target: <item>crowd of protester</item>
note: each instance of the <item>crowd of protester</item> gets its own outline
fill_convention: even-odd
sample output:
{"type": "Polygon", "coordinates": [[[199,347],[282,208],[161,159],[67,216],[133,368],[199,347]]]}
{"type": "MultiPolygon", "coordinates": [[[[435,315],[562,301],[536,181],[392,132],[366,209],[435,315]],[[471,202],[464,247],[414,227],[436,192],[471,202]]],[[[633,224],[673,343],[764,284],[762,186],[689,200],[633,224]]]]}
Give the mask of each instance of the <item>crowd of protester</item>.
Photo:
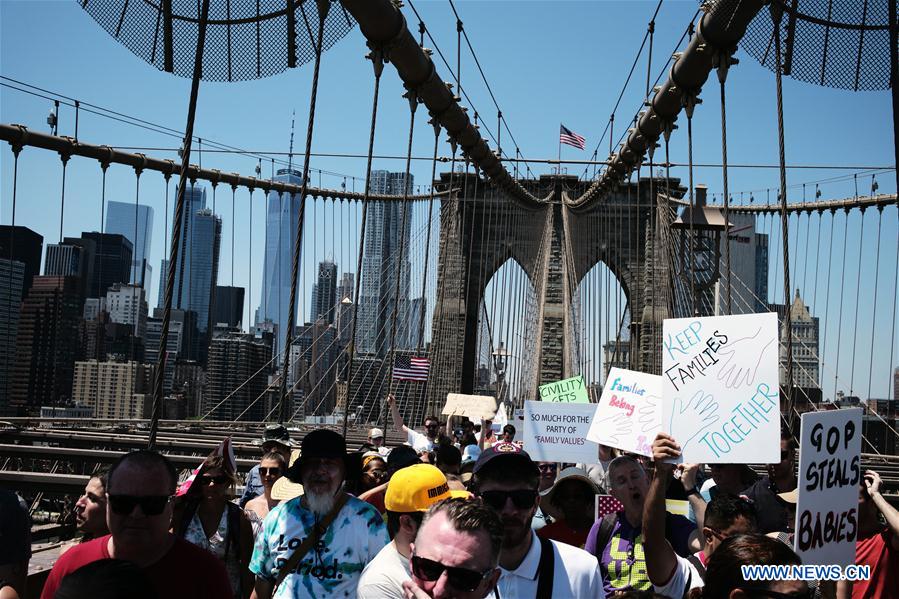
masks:
{"type": "MultiPolygon", "coordinates": [[[[424,433],[405,425],[391,397],[388,401],[395,429],[406,435],[406,444],[388,448],[383,429],[371,428],[366,443],[350,452],[342,435],[324,428],[307,433],[298,445],[284,426],[268,426],[260,442],[261,459],[241,482],[227,438],[184,482],[164,455],[140,450],[121,456],[109,470],[90,478],[73,511],[82,538],[65,548],[44,585],[40,598],[171,597],[249,598],[356,597],[363,599],[483,598],[524,599],[604,598],[783,599],[878,599],[899,596],[899,512],[883,498],[879,474],[866,471],[859,489],[857,563],[872,568],[869,581],[810,584],[796,580],[754,581],[743,579],[742,564],[801,564],[791,547],[796,498],[796,448],[788,434],[781,441],[781,460],[760,477],[744,465],[675,464],[681,451],[676,439],[661,433],[652,444],[652,461],[601,446],[594,464],[561,464],[533,461],[509,424],[494,432],[490,422],[424,420],[424,433]],[[677,498],[690,506],[686,517],[668,510],[677,498]]],[[[12,514],[28,515],[12,493],[3,492],[0,501],[4,516],[0,539],[0,599],[23,596],[23,562],[27,568],[27,529],[12,514]]]]}

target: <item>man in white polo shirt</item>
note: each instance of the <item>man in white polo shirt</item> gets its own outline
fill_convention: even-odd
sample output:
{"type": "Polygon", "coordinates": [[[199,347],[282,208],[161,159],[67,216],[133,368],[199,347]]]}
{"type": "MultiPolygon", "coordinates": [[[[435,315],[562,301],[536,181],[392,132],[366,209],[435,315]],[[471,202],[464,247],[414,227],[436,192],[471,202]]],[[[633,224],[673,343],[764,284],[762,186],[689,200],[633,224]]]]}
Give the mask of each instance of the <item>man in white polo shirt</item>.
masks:
{"type": "Polygon", "coordinates": [[[420,433],[405,425],[396,403],[394,395],[388,395],[387,399],[395,429],[404,431],[407,435],[407,444],[413,447],[419,454],[432,451],[436,443],[439,431],[439,422],[434,416],[426,416],[424,423],[425,430],[425,434],[420,433]]]}
{"type": "Polygon", "coordinates": [[[539,504],[538,486],[540,474],[536,464],[519,446],[513,443],[500,442],[482,452],[474,468],[472,482],[476,494],[499,515],[504,527],[504,536],[499,561],[501,575],[497,584],[500,599],[544,599],[568,597],[588,597],[601,599],[605,596],[596,558],[585,551],[565,544],[539,538],[531,529],[531,522],[539,504]]]}

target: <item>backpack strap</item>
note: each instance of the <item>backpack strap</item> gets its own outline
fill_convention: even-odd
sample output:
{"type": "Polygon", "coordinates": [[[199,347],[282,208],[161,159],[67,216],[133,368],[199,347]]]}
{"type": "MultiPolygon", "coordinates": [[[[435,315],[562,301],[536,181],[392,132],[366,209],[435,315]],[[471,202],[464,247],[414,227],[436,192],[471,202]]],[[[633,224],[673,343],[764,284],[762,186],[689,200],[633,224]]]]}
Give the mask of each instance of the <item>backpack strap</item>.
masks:
{"type": "Polygon", "coordinates": [[[330,512],[317,522],[310,533],[290,556],[281,567],[274,583],[272,596],[274,596],[275,591],[278,587],[285,579],[298,565],[303,558],[327,530],[347,501],[349,496],[345,493],[341,493],[330,512]]]}
{"type": "MultiPolygon", "coordinates": [[[[700,559],[694,553],[685,558],[694,568],[700,579],[704,581],[706,573],[706,568],[700,559]]],[[[687,579],[684,588],[683,599],[689,599],[692,583],[693,570],[689,570],[687,579]]]]}
{"type": "Polygon", "coordinates": [[[602,555],[611,538],[617,519],[617,513],[612,512],[605,515],[602,520],[598,531],[594,554],[598,561],[602,564],[602,555]]]}
{"type": "Polygon", "coordinates": [[[227,533],[228,535],[226,549],[226,559],[228,556],[233,546],[235,556],[240,560],[240,544],[241,524],[240,519],[242,510],[235,504],[231,502],[226,502],[227,518],[227,533]]]}
{"type": "Polygon", "coordinates": [[[554,574],[554,550],[551,541],[542,537],[538,537],[541,545],[541,553],[538,568],[538,581],[535,599],[552,599],[552,594],[554,574]]]}

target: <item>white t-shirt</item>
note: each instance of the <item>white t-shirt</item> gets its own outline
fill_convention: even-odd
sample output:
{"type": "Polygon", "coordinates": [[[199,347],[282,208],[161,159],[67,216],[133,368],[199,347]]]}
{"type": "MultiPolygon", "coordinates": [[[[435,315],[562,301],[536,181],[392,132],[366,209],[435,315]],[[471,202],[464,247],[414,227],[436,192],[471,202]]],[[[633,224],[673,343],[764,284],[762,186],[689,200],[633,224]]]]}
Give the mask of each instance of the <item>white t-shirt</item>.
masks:
{"type": "Polygon", "coordinates": [[[677,563],[669,582],[662,586],[654,586],[654,592],[676,599],[681,599],[685,593],[695,588],[700,588],[704,586],[704,582],[701,575],[690,561],[680,555],[676,555],[677,563]]]}
{"type": "MultiPolygon", "coordinates": [[[[318,543],[301,559],[295,571],[288,575],[277,589],[274,599],[287,599],[333,597],[351,598],[356,596],[357,583],[362,570],[389,541],[386,527],[380,515],[373,506],[354,497],[349,498],[318,543]]],[[[264,521],[262,530],[257,538],[249,568],[256,576],[272,581],[276,580],[279,570],[313,529],[316,519],[314,514],[302,506],[300,497],[281,503],[271,510],[264,521]]]]}
{"type": "Polygon", "coordinates": [[[411,579],[411,568],[409,560],[401,555],[397,549],[395,542],[391,542],[383,548],[371,562],[365,567],[360,578],[357,593],[358,599],[404,599],[403,582],[411,579]]]}
{"type": "MultiPolygon", "coordinates": [[[[598,599],[605,599],[604,591],[596,557],[583,550],[563,543],[551,541],[554,553],[553,583],[552,596],[557,599],[586,597],[598,599]]],[[[541,552],[541,543],[535,532],[532,531],[530,549],[517,569],[511,571],[501,568],[501,574],[497,584],[500,599],[529,599],[535,597],[538,584],[538,571],[541,552]]]]}
{"type": "Polygon", "coordinates": [[[432,451],[434,447],[434,442],[425,435],[407,427],[408,428],[407,439],[407,444],[411,446],[419,453],[427,451],[432,451]]]}

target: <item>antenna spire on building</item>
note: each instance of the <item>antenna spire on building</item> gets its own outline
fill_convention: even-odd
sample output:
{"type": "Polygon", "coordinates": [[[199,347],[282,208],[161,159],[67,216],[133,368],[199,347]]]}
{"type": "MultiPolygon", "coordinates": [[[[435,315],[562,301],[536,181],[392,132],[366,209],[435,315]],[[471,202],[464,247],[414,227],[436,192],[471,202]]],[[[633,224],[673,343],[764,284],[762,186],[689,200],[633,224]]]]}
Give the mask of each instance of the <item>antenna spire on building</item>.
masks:
{"type": "Polygon", "coordinates": [[[289,151],[288,170],[289,172],[292,168],[293,144],[294,133],[295,113],[295,109],[292,113],[291,130],[289,147],[289,151]]]}

